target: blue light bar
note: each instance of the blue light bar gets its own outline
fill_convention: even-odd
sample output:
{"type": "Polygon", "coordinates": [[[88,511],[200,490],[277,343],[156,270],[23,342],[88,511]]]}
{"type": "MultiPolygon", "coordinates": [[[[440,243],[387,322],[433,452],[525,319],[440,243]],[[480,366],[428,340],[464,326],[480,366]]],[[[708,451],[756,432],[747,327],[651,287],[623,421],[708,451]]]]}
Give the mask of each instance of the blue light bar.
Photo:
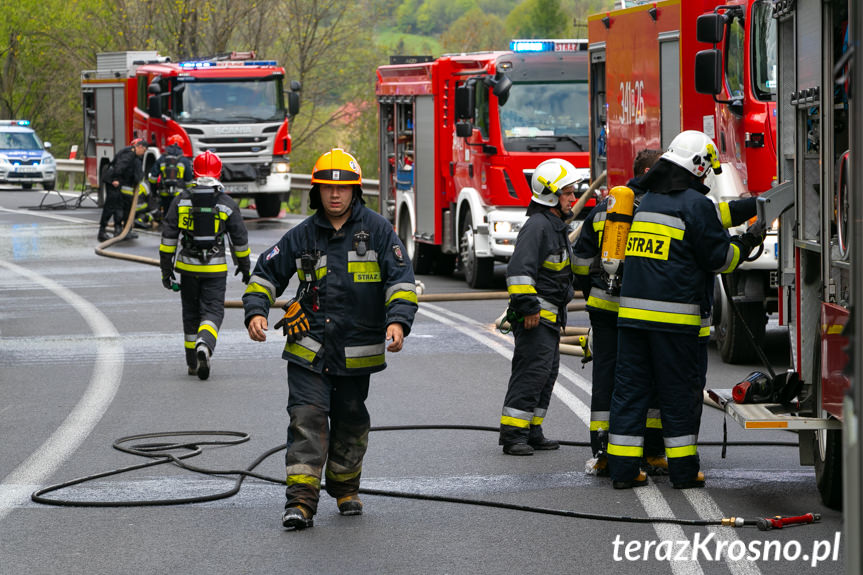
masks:
{"type": "Polygon", "coordinates": [[[216,65],[215,62],[209,61],[188,61],[184,62],[180,62],[179,64],[181,68],[186,69],[197,69],[213,67],[216,65]]]}
{"type": "Polygon", "coordinates": [[[20,126],[25,127],[30,125],[30,120],[7,120],[0,122],[0,125],[16,126],[20,126]]]}
{"type": "Polygon", "coordinates": [[[555,46],[553,41],[518,40],[514,40],[510,42],[510,50],[514,52],[549,52],[554,51],[555,46]]]}
{"type": "Polygon", "coordinates": [[[274,59],[269,61],[250,61],[244,62],[244,65],[249,66],[275,66],[278,64],[274,59]]]}

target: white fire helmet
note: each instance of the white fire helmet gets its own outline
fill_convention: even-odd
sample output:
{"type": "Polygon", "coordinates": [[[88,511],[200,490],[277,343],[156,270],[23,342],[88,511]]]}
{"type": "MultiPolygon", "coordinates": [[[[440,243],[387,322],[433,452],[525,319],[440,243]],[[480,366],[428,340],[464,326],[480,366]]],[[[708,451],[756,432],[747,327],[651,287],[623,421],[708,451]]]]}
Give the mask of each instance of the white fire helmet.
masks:
{"type": "Polygon", "coordinates": [[[542,205],[553,207],[559,205],[559,198],[558,194],[561,189],[571,184],[577,183],[581,178],[577,170],[569,161],[553,158],[542,162],[536,168],[531,178],[532,200],[542,205]]]}
{"type": "Polygon", "coordinates": [[[716,147],[711,138],[701,132],[693,130],[683,131],[673,139],[667,151],[660,157],[682,167],[696,176],[701,177],[709,173],[711,169],[717,174],[721,174],[721,166],[719,161],[716,147]]]}

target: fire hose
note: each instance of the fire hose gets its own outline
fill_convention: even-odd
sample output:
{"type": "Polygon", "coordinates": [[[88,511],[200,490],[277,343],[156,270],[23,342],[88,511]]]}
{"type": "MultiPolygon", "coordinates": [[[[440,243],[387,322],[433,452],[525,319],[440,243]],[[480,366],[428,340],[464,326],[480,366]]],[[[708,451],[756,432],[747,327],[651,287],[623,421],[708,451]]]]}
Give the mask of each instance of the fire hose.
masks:
{"type": "MultiPolygon", "coordinates": [[[[134,507],[179,505],[212,501],[228,498],[238,493],[246,478],[251,477],[262,481],[284,486],[284,479],[272,477],[256,472],[256,468],[267,459],[285,449],[285,444],[269,449],[259,456],[246,469],[206,469],[182,461],[203,453],[203,446],[224,447],[249,442],[250,434],[234,431],[176,431],[133,435],[116,439],[111,447],[125,453],[147,458],[151,461],[81,477],[39,489],[31,494],[31,501],[48,505],[74,507],[134,507]],[[185,470],[210,476],[236,476],[233,487],[225,491],[198,496],[167,499],[109,501],[51,498],[47,494],[98,479],[147,468],[171,463],[185,470]],[[169,442],[151,440],[172,437],[191,437],[202,438],[207,436],[224,438],[169,442]]],[[[734,527],[755,526],[762,530],[778,529],[797,524],[809,524],[820,520],[820,514],[808,513],[800,516],[747,519],[736,517],[716,519],[683,519],[671,517],[642,517],[593,513],[507,503],[487,500],[377,489],[360,487],[358,492],[370,495],[471,505],[591,520],[637,523],[661,523],[691,526],[725,526],[734,527]]],[[[370,431],[379,432],[417,430],[462,430],[500,432],[497,427],[465,425],[412,425],[372,427],[370,431]]],[[[590,442],[560,441],[561,445],[589,447],[590,442]]],[[[701,442],[702,446],[719,446],[719,442],[701,442]]],[[[797,447],[794,443],[770,444],[797,447]]],[[[752,445],[752,442],[734,442],[738,445],[752,445]]]]}

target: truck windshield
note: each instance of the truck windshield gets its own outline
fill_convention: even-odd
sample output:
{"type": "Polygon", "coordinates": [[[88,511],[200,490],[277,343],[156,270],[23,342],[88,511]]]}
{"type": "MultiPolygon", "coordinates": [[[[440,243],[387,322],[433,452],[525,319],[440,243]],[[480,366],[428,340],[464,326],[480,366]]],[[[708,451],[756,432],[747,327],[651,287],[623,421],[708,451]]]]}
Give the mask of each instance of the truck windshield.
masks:
{"type": "Polygon", "coordinates": [[[772,2],[758,2],[753,5],[752,12],[752,50],[753,86],[756,97],[760,100],[775,101],[777,84],[777,46],[776,21],[772,16],[772,2]]]}
{"type": "Polygon", "coordinates": [[[285,111],[281,78],[266,78],[264,79],[245,80],[193,81],[184,83],[184,88],[178,103],[180,121],[184,123],[253,123],[282,121],[285,117],[285,111]]]}
{"type": "Polygon", "coordinates": [[[589,116],[588,107],[588,84],[584,82],[571,82],[545,83],[513,83],[506,104],[499,108],[500,121],[503,134],[505,147],[509,149],[520,148],[531,149],[531,141],[542,140],[546,149],[553,142],[553,149],[564,151],[584,151],[588,145],[589,116]]]}

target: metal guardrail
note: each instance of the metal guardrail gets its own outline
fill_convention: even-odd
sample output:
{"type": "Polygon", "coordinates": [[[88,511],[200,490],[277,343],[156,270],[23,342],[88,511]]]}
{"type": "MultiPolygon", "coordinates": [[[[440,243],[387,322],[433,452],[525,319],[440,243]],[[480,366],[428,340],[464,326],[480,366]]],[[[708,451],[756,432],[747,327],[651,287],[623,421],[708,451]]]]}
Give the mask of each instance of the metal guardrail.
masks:
{"type": "MultiPolygon", "coordinates": [[[[84,161],[75,159],[57,159],[56,162],[58,173],[66,173],[70,174],[70,182],[75,182],[78,174],[84,174],[84,161]]],[[[292,190],[304,192],[308,192],[311,186],[311,174],[292,173],[292,190]]],[[[379,196],[379,180],[371,179],[363,179],[363,193],[372,196],[379,196]]],[[[70,188],[75,189],[73,184],[70,188]]]]}

